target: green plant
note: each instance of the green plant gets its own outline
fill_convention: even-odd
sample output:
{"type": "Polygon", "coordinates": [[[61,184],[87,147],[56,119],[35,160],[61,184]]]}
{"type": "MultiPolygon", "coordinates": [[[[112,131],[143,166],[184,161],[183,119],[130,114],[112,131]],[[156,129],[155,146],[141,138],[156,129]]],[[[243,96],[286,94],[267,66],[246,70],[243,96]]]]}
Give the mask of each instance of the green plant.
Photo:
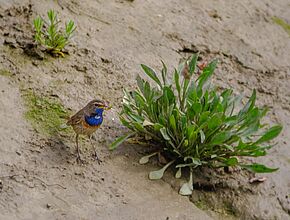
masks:
{"type": "MultiPolygon", "coordinates": [[[[221,92],[211,86],[210,81],[217,64],[216,59],[201,69],[196,65],[198,56],[194,54],[191,59],[179,65],[178,69],[175,69],[172,75],[172,80],[168,80],[168,73],[166,65],[162,62],[161,79],[152,69],[145,65],[141,65],[143,70],[153,81],[157,85],[151,86],[149,82],[138,76],[137,81],[138,89],[131,92],[124,90],[123,109],[119,116],[122,124],[133,131],[117,139],[111,144],[111,149],[115,149],[120,144],[128,138],[136,134],[157,143],[159,151],[171,161],[160,170],[150,172],[149,179],[161,179],[164,172],[173,163],[177,169],[176,177],[180,179],[181,169],[186,167],[191,170],[189,182],[183,185],[180,190],[180,194],[187,195],[192,193],[192,171],[199,166],[208,166],[214,168],[234,166],[239,166],[254,172],[272,172],[278,170],[259,164],[245,164],[237,158],[246,156],[251,157],[266,156],[266,151],[273,145],[263,145],[278,135],[283,128],[279,125],[266,129],[266,125],[260,122],[267,112],[267,108],[260,108],[255,105],[256,95],[255,89],[245,105],[237,110],[237,106],[241,105],[242,98],[233,94],[233,89],[226,89],[221,92]]],[[[156,153],[141,158],[140,163],[147,163],[150,157],[157,154],[156,153]]]]}
{"type": "Polygon", "coordinates": [[[59,54],[62,56],[64,56],[62,52],[63,48],[68,44],[71,37],[76,28],[74,23],[71,19],[65,26],[65,30],[61,31],[59,28],[59,24],[60,22],[57,17],[57,13],[50,9],[47,13],[49,21],[48,23],[41,18],[42,17],[38,17],[34,20],[35,36],[35,40],[40,44],[45,46],[49,52],[53,53],[54,54],[59,54]]]}

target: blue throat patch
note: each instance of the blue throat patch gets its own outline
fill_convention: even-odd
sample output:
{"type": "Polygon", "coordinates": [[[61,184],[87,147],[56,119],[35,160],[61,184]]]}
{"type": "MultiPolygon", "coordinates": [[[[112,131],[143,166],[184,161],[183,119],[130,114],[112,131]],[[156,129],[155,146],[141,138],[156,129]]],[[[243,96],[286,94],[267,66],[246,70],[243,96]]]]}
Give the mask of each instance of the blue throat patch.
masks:
{"type": "Polygon", "coordinates": [[[96,112],[92,114],[93,115],[87,116],[85,117],[85,121],[91,126],[97,126],[102,124],[103,120],[103,114],[102,116],[104,109],[98,108],[94,111],[96,112]]]}

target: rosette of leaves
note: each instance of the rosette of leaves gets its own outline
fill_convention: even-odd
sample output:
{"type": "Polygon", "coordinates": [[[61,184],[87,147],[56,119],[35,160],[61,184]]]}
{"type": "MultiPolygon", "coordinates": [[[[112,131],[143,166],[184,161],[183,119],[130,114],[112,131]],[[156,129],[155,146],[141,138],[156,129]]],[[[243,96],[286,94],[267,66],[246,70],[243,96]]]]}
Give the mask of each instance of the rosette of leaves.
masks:
{"type": "MultiPolygon", "coordinates": [[[[232,88],[219,91],[211,85],[210,80],[218,63],[215,59],[203,68],[197,68],[197,53],[183,63],[169,76],[166,65],[162,62],[163,67],[159,75],[152,69],[145,65],[141,65],[146,75],[152,79],[153,85],[138,75],[137,80],[138,89],[130,92],[124,90],[123,108],[120,114],[120,120],[131,132],[117,139],[111,145],[112,150],[124,141],[134,135],[149,138],[159,146],[159,152],[166,156],[169,162],[162,169],[150,172],[149,179],[161,179],[164,172],[169,166],[173,165],[177,168],[176,177],[180,179],[182,169],[186,168],[190,170],[189,182],[184,184],[180,190],[180,194],[189,195],[192,191],[192,170],[200,166],[206,166],[214,168],[237,166],[259,173],[276,171],[278,168],[269,168],[262,164],[241,162],[240,157],[256,157],[265,156],[267,151],[273,146],[268,142],[278,136],[282,129],[281,125],[268,126],[260,121],[267,114],[267,109],[255,106],[256,94],[255,90],[244,105],[240,96],[234,95],[232,88]]],[[[140,163],[147,163],[150,157],[156,155],[157,152],[140,159],[140,163]]]]}
{"type": "Polygon", "coordinates": [[[58,54],[62,56],[64,56],[65,55],[61,52],[67,44],[68,44],[71,37],[76,28],[74,22],[70,19],[69,22],[65,24],[65,28],[63,32],[59,27],[60,22],[55,11],[51,10],[50,9],[47,13],[48,17],[48,22],[47,22],[43,19],[40,17],[36,17],[38,18],[34,19],[35,37],[36,42],[37,42],[45,47],[46,47],[47,51],[48,51],[53,54],[58,54]]]}

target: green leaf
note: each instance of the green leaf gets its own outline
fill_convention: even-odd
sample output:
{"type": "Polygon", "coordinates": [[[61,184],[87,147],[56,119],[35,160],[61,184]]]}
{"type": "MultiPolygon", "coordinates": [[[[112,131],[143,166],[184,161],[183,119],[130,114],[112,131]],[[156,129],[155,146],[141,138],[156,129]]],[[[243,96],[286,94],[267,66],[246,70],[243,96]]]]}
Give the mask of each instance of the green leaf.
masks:
{"type": "Polygon", "coordinates": [[[115,149],[126,140],[130,137],[134,135],[135,134],[137,133],[133,132],[130,132],[132,133],[129,133],[118,138],[110,145],[109,150],[113,150],[115,149]]]}
{"type": "Polygon", "coordinates": [[[238,164],[239,162],[237,158],[236,157],[232,157],[228,159],[225,161],[225,164],[228,166],[234,166],[238,164]]]}
{"type": "Polygon", "coordinates": [[[144,120],[143,124],[144,128],[146,126],[153,126],[155,125],[151,122],[147,120],[144,120]]]}
{"type": "Polygon", "coordinates": [[[199,166],[200,165],[202,164],[199,158],[195,158],[190,156],[186,156],[185,158],[184,156],[184,161],[185,161],[189,159],[193,162],[191,163],[195,163],[194,164],[199,166]]]}
{"type": "Polygon", "coordinates": [[[256,123],[250,125],[249,124],[247,128],[240,133],[238,134],[242,137],[248,137],[254,134],[259,130],[260,126],[260,124],[258,120],[256,123]]]}
{"type": "Polygon", "coordinates": [[[238,123],[239,119],[240,118],[236,115],[228,117],[224,120],[224,122],[225,124],[229,126],[232,126],[238,123]]]}
{"type": "Polygon", "coordinates": [[[240,110],[239,115],[242,115],[250,111],[254,107],[256,99],[256,90],[253,90],[252,94],[248,101],[241,111],[240,110]]]}
{"type": "Polygon", "coordinates": [[[141,110],[145,107],[146,103],[145,105],[145,99],[136,91],[134,91],[133,94],[134,99],[137,107],[140,109],[138,109],[138,113],[140,116],[142,111],[141,110]]]}
{"type": "Polygon", "coordinates": [[[175,178],[179,179],[179,177],[180,179],[182,175],[181,168],[178,168],[178,169],[175,175],[175,178]]]}
{"type": "Polygon", "coordinates": [[[201,103],[195,102],[197,103],[193,103],[191,107],[196,115],[200,113],[201,113],[202,109],[202,107],[201,103]]]}
{"type": "Polygon", "coordinates": [[[248,164],[250,165],[243,164],[240,164],[240,166],[244,168],[249,170],[250,171],[257,173],[269,173],[277,171],[280,168],[269,168],[264,165],[256,163],[252,164],[248,164]]]}
{"type": "Polygon", "coordinates": [[[138,74],[136,78],[136,79],[138,87],[142,94],[144,95],[144,81],[138,74]]]}
{"type": "Polygon", "coordinates": [[[221,119],[222,115],[218,113],[213,116],[211,118],[208,122],[208,125],[209,129],[213,130],[217,128],[217,127],[221,125],[222,121],[221,119]]]}
{"type": "Polygon", "coordinates": [[[161,133],[164,139],[168,141],[169,140],[171,140],[168,134],[167,133],[165,126],[164,128],[163,126],[160,130],[161,133]]]}
{"type": "Polygon", "coordinates": [[[193,54],[189,63],[189,72],[191,77],[193,73],[194,73],[196,65],[198,58],[198,54],[193,54]]]}
{"type": "Polygon", "coordinates": [[[74,32],[76,28],[73,21],[72,20],[68,20],[70,21],[66,24],[66,37],[67,39],[71,37],[72,33],[74,32]]]}
{"type": "Polygon", "coordinates": [[[193,187],[192,185],[188,183],[184,183],[181,187],[179,191],[179,194],[185,196],[187,196],[192,195],[193,187]]]}
{"type": "Polygon", "coordinates": [[[122,116],[119,117],[119,118],[122,124],[127,127],[130,128],[131,128],[131,126],[129,122],[122,116]]]}
{"type": "Polygon", "coordinates": [[[188,89],[187,94],[187,98],[192,101],[195,102],[196,102],[197,97],[196,86],[195,82],[196,81],[192,80],[188,89]]]}
{"type": "Polygon", "coordinates": [[[38,18],[34,19],[34,26],[37,32],[41,32],[44,22],[40,17],[36,17],[38,18]]]}
{"type": "Polygon", "coordinates": [[[282,130],[282,126],[281,125],[277,125],[270,128],[270,129],[266,131],[262,137],[258,139],[255,143],[258,144],[269,141],[273,139],[279,135],[282,130]]]}
{"type": "Polygon", "coordinates": [[[200,125],[207,121],[209,118],[210,112],[208,111],[204,112],[202,112],[199,119],[199,123],[200,125]]]}
{"type": "Polygon", "coordinates": [[[183,88],[183,97],[181,97],[185,100],[186,99],[186,95],[188,88],[188,86],[190,82],[190,80],[186,79],[184,79],[183,88]]]}
{"type": "Polygon", "coordinates": [[[195,126],[193,125],[189,125],[187,128],[187,136],[190,141],[193,137],[195,129],[195,126]]]}
{"type": "Polygon", "coordinates": [[[155,131],[159,131],[160,129],[164,127],[164,126],[158,123],[155,123],[154,125],[154,129],[155,131]]]}
{"type": "Polygon", "coordinates": [[[175,98],[174,93],[170,87],[166,86],[164,86],[163,90],[164,94],[168,100],[169,102],[169,104],[175,103],[175,98]]]}
{"type": "Polygon", "coordinates": [[[160,81],[153,69],[152,69],[149,67],[143,64],[141,64],[141,66],[145,73],[152,79],[160,86],[161,89],[162,87],[161,83],[160,81]]]}
{"type": "Polygon", "coordinates": [[[133,127],[137,130],[135,131],[144,132],[145,130],[143,126],[141,126],[143,125],[137,122],[134,122],[132,123],[133,127]]]}
{"type": "Polygon", "coordinates": [[[219,103],[219,97],[216,93],[214,97],[214,98],[211,104],[210,103],[210,108],[211,112],[214,112],[216,109],[219,103]]]}
{"type": "Polygon", "coordinates": [[[41,43],[39,44],[43,44],[44,42],[43,35],[42,31],[44,22],[42,18],[38,17],[35,20],[34,18],[33,24],[34,22],[35,33],[36,31],[35,35],[35,38],[36,42],[41,43]]]}
{"type": "Polygon", "coordinates": [[[224,147],[233,152],[234,152],[234,148],[230,145],[224,145],[224,147]]]}
{"type": "Polygon", "coordinates": [[[176,165],[176,168],[182,168],[187,167],[191,167],[196,168],[194,167],[200,166],[195,163],[189,163],[187,164],[180,164],[176,165]]]}
{"type": "MultiPolygon", "coordinates": [[[[141,124],[142,124],[144,120],[142,116],[136,114],[131,112],[127,112],[128,117],[130,117],[133,121],[138,123],[141,124]]],[[[138,124],[137,126],[139,127],[138,124]]]]}
{"type": "Polygon", "coordinates": [[[225,142],[230,139],[230,138],[232,134],[232,133],[227,131],[223,131],[223,132],[218,133],[214,136],[209,144],[214,145],[219,145],[225,142]]]}
{"type": "Polygon", "coordinates": [[[176,130],[176,123],[174,115],[171,115],[169,119],[170,123],[170,125],[175,132],[176,130]]]}
{"type": "Polygon", "coordinates": [[[265,150],[256,150],[252,152],[247,156],[256,157],[265,156],[267,154],[265,150]]]}
{"type": "Polygon", "coordinates": [[[165,171],[171,164],[175,162],[175,160],[172,161],[165,165],[162,169],[155,171],[151,171],[149,174],[149,179],[154,180],[161,179],[163,176],[165,171]]]}
{"type": "Polygon", "coordinates": [[[148,102],[150,102],[151,92],[150,84],[146,81],[144,85],[144,93],[143,94],[145,98],[148,102]]]}
{"type": "Polygon", "coordinates": [[[54,23],[56,19],[56,15],[54,11],[53,10],[49,10],[47,13],[49,19],[51,23],[54,23]]]}
{"type": "Polygon", "coordinates": [[[201,130],[198,132],[200,133],[201,143],[204,143],[205,137],[205,135],[203,131],[201,130]]]}
{"type": "Polygon", "coordinates": [[[150,157],[154,156],[159,153],[157,152],[155,152],[149,155],[143,156],[139,161],[140,164],[145,164],[149,162],[150,157]]]}
{"type": "Polygon", "coordinates": [[[179,79],[179,75],[176,69],[175,70],[174,75],[175,85],[178,93],[180,96],[181,89],[179,79]]]}
{"type": "Polygon", "coordinates": [[[163,67],[161,73],[162,71],[162,78],[164,86],[166,85],[167,81],[167,68],[164,62],[161,60],[163,67]]]}
{"type": "Polygon", "coordinates": [[[183,184],[179,191],[179,194],[182,195],[187,196],[192,194],[193,188],[193,183],[192,170],[190,173],[190,178],[188,182],[183,184]]]}

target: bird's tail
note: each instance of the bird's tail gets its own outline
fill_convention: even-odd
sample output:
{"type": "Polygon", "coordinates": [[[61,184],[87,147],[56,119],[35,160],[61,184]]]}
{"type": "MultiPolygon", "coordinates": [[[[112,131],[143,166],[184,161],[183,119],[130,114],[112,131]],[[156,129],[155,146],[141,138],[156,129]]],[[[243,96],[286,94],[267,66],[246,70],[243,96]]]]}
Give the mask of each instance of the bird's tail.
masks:
{"type": "Polygon", "coordinates": [[[66,125],[67,126],[73,125],[72,124],[72,122],[71,117],[67,116],[68,117],[63,118],[67,120],[66,125]]]}

